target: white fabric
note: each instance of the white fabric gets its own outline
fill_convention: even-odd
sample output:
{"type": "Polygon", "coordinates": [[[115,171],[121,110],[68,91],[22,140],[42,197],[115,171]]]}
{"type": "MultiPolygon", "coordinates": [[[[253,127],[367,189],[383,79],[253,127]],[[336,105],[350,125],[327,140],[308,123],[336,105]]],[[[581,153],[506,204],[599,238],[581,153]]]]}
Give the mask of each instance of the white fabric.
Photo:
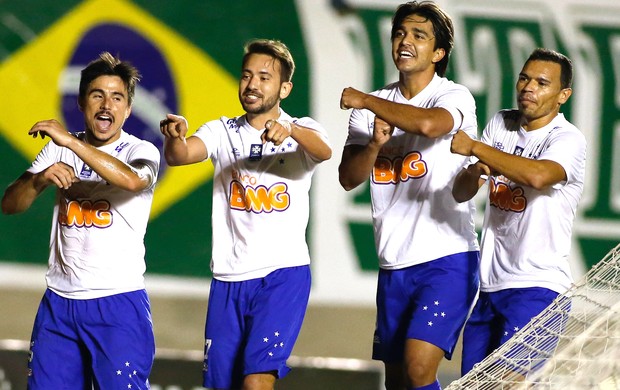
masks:
{"type": "MultiPolygon", "coordinates": [[[[247,123],[245,116],[233,118],[224,117],[202,125],[194,135],[204,142],[215,169],[213,181],[213,211],[212,215],[213,245],[211,267],[214,278],[224,281],[240,281],[263,277],[276,269],[310,264],[310,258],[305,237],[309,214],[309,193],[312,175],[318,163],[313,160],[290,136],[279,147],[270,142],[263,145],[260,137],[265,129],[255,129],[247,123]]],[[[282,111],[278,121],[290,121],[317,131],[327,140],[325,130],[311,118],[293,118],[282,111]]]]}
{"type": "MultiPolygon", "coordinates": [[[[430,84],[412,99],[406,100],[395,83],[372,93],[383,99],[424,108],[444,108],[453,115],[454,126],[450,134],[437,138],[429,138],[404,132],[396,127],[390,140],[382,149],[375,164],[374,172],[380,172],[379,165],[403,166],[402,173],[400,179],[386,182],[385,177],[372,173],[370,179],[375,238],[381,269],[398,269],[426,262],[450,255],[479,249],[473,220],[474,202],[457,203],[451,193],[454,177],[467,163],[467,158],[450,152],[451,139],[456,129],[461,129],[474,138],[477,134],[477,127],[474,98],[465,87],[435,75],[430,84]],[[412,159],[410,163],[402,164],[408,157],[412,159]]],[[[353,110],[349,123],[349,134],[345,145],[367,145],[372,136],[375,115],[370,110],[353,110]]]]}
{"type": "MultiPolygon", "coordinates": [[[[49,265],[46,277],[48,287],[61,296],[74,299],[92,299],[144,288],[145,250],[143,239],[146,231],[160,159],[159,150],[153,145],[123,131],[119,141],[97,148],[128,164],[139,161],[146,165],[150,170],[140,169],[141,175],[151,175],[151,186],[139,193],[133,193],[109,185],[93,171],[71,150],[57,145],[52,141],[45,145],[28,171],[34,174],[41,172],[54,163],[61,162],[72,166],[80,182],[74,184],[67,190],[57,190],[56,203],[54,207],[51,235],[49,265]]],[[[85,133],[79,133],[78,138],[83,139],[85,133]]]]}
{"type": "Polygon", "coordinates": [[[527,132],[522,128],[518,110],[502,110],[491,119],[484,130],[482,141],[487,144],[505,152],[532,159],[556,161],[566,172],[567,180],[548,189],[541,191],[514,183],[502,176],[491,176],[489,183],[489,197],[481,244],[481,290],[491,292],[509,288],[542,287],[561,293],[570,288],[572,280],[568,259],[571,246],[571,232],[577,206],[583,191],[586,153],[586,140],[582,133],[560,114],[543,128],[527,132]],[[500,191],[501,195],[491,195],[492,190],[500,191]]]}

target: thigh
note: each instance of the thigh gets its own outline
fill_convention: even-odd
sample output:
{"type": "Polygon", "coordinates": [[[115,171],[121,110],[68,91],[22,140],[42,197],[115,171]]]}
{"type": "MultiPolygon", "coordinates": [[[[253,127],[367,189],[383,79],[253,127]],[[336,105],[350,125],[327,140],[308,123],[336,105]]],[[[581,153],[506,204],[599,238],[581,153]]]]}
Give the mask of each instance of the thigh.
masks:
{"type": "Polygon", "coordinates": [[[28,384],[28,390],[67,389],[73,389],[80,390],[91,389],[90,361],[87,353],[81,345],[71,317],[72,307],[72,300],[60,297],[48,289],[41,301],[36,317],[32,333],[28,366],[29,371],[28,384]]]}
{"type": "Polygon", "coordinates": [[[377,286],[376,301],[377,312],[373,342],[372,359],[383,361],[387,367],[398,367],[387,371],[392,372],[400,371],[400,377],[402,377],[402,364],[404,357],[404,348],[410,309],[410,298],[407,286],[407,276],[410,271],[408,268],[399,270],[379,270],[377,286]]]}
{"type": "Polygon", "coordinates": [[[80,302],[79,311],[80,324],[79,329],[80,337],[88,349],[92,357],[92,365],[95,389],[150,389],[149,380],[155,353],[155,344],[148,296],[144,290],[139,290],[80,302]]]}
{"type": "Polygon", "coordinates": [[[461,375],[464,375],[472,369],[475,364],[480,362],[492,351],[499,346],[498,329],[498,318],[495,314],[491,303],[489,299],[488,293],[480,292],[478,299],[466,323],[463,331],[462,348],[461,375]]]}
{"type": "Polygon", "coordinates": [[[308,266],[279,269],[263,278],[261,286],[256,290],[247,314],[246,343],[244,354],[244,375],[273,372],[277,378],[282,378],[291,370],[286,364],[300,331],[307,308],[311,283],[310,270],[308,266]]]}
{"type": "Polygon", "coordinates": [[[544,288],[532,287],[534,288],[518,288],[502,290],[492,294],[494,305],[504,319],[504,324],[503,333],[500,344],[504,343],[520,330],[536,316],[549,306],[559,294],[551,290],[544,288]]]}
{"type": "Polygon", "coordinates": [[[463,326],[472,306],[478,290],[478,269],[479,259],[478,252],[467,252],[449,256],[421,264],[416,276],[415,283],[417,285],[415,293],[415,300],[407,333],[407,339],[418,339],[432,344],[444,350],[446,358],[450,359],[463,326]]]}
{"type": "Polygon", "coordinates": [[[240,388],[243,374],[242,363],[242,348],[244,329],[244,315],[243,302],[245,302],[243,291],[258,281],[230,282],[224,282],[212,278],[210,288],[206,320],[203,371],[203,386],[209,388],[240,388]]]}

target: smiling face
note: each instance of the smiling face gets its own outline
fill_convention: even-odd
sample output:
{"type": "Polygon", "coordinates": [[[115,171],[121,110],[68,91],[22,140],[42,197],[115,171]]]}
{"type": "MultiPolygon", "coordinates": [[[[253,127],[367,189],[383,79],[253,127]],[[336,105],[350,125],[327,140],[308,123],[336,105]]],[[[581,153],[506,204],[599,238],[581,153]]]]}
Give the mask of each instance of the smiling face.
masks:
{"type": "Polygon", "coordinates": [[[526,130],[532,130],[540,128],[549,123],[558,113],[561,105],[567,101],[573,91],[569,88],[562,88],[560,79],[561,75],[561,68],[560,64],[549,61],[534,60],[526,62],[519,76],[516,86],[518,107],[526,122],[523,126],[526,130]]]}
{"type": "Polygon", "coordinates": [[[403,19],[399,27],[395,29],[392,39],[392,54],[394,63],[401,74],[408,75],[419,72],[435,72],[434,64],[441,60],[446,52],[442,48],[435,49],[435,37],[433,31],[433,25],[431,21],[417,14],[413,14],[403,19]]]}
{"type": "Polygon", "coordinates": [[[96,78],[89,84],[85,96],[79,103],[80,109],[83,113],[85,122],[87,138],[88,142],[95,146],[100,146],[112,143],[120,138],[122,126],[131,113],[131,107],[128,101],[128,92],[126,86],[120,77],[105,75],[96,78]]]}
{"type": "Polygon", "coordinates": [[[280,69],[280,62],[270,56],[265,54],[255,53],[248,56],[243,66],[241,77],[239,83],[239,99],[245,111],[251,116],[255,116],[263,114],[273,114],[277,115],[279,107],[279,101],[287,97],[292,86],[291,82],[281,82],[280,69]]]}

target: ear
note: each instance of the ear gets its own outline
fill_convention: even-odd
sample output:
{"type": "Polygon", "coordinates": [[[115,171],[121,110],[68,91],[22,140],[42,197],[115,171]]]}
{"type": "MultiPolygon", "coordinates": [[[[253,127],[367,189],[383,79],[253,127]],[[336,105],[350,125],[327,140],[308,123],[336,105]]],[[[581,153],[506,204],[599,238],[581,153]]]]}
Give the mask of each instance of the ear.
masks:
{"type": "Polygon", "coordinates": [[[434,51],[432,61],[435,64],[439,62],[444,58],[445,54],[445,50],[443,48],[439,48],[434,51]]]}
{"type": "Polygon", "coordinates": [[[561,90],[559,94],[558,101],[560,104],[564,104],[569,98],[572,94],[572,88],[565,88],[561,90]]]}
{"type": "Polygon", "coordinates": [[[289,96],[290,93],[293,87],[293,86],[292,82],[283,82],[282,84],[281,82],[279,97],[280,95],[280,100],[282,100],[289,96]]]}
{"type": "Polygon", "coordinates": [[[83,112],[83,107],[82,100],[79,98],[78,97],[77,104],[78,108],[80,112],[83,112]]]}

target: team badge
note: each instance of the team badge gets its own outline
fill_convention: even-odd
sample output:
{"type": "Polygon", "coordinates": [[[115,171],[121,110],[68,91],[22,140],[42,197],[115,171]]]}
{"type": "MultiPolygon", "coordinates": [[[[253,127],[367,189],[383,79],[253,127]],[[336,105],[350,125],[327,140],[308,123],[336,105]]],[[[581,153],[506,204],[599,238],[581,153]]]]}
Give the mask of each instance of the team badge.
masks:
{"type": "Polygon", "coordinates": [[[81,177],[85,177],[87,178],[91,176],[92,172],[92,168],[85,164],[84,163],[81,171],[80,174],[81,177]]]}
{"type": "Polygon", "coordinates": [[[514,151],[514,155],[519,156],[521,156],[523,152],[524,148],[523,148],[519,146],[517,146],[514,151]]]}
{"type": "Polygon", "coordinates": [[[263,144],[252,144],[250,150],[249,160],[252,161],[257,161],[261,159],[262,157],[263,144]]]}

